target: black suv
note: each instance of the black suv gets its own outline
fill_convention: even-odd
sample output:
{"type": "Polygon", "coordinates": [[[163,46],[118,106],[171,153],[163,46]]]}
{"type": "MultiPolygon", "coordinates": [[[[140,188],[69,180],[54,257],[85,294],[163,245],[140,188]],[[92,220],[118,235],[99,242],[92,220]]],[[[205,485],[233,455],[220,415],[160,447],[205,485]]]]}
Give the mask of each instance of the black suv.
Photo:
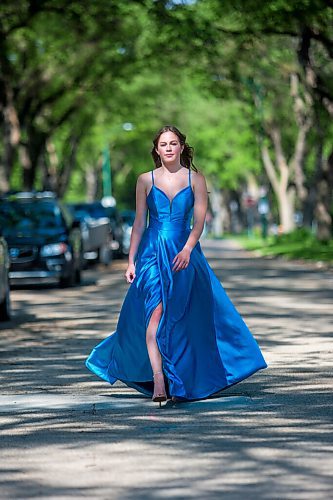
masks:
{"type": "Polygon", "coordinates": [[[58,281],[61,286],[70,286],[75,282],[79,283],[81,278],[81,271],[83,262],[81,233],[79,223],[74,220],[66,208],[52,192],[18,192],[5,195],[0,198],[0,223],[3,233],[8,245],[11,264],[9,275],[11,282],[23,282],[58,281]]]}

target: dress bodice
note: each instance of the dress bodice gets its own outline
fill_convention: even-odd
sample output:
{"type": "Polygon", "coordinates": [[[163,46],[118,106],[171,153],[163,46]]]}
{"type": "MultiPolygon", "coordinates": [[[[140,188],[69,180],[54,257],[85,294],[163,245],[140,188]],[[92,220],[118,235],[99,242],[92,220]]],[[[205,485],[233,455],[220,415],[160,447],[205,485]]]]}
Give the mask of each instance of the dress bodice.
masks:
{"type": "Polygon", "coordinates": [[[171,201],[163,190],[159,188],[155,185],[153,171],[151,171],[152,177],[152,186],[147,196],[147,203],[149,211],[149,227],[170,226],[175,228],[180,226],[184,229],[189,229],[193,213],[194,199],[194,195],[191,183],[191,171],[189,168],[189,180],[188,185],[176,193],[176,194],[171,201]]]}

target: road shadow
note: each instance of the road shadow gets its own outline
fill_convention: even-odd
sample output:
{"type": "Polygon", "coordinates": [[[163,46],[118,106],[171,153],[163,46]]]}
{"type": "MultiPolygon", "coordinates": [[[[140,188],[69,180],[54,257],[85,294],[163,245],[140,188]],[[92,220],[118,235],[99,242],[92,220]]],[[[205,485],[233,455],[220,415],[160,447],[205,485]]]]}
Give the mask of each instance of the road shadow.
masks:
{"type": "MultiPolygon", "coordinates": [[[[329,458],[329,445],[332,441],[329,395],[315,390],[300,391],[298,386],[287,394],[276,394],[274,398],[267,398],[266,387],[258,376],[246,389],[240,386],[226,391],[224,395],[193,403],[183,403],[159,408],[143,396],[123,393],[120,387],[117,394],[110,395],[110,404],[85,404],[69,406],[66,410],[33,411],[21,411],[16,414],[15,422],[3,423],[1,427],[2,446],[20,455],[23,446],[31,451],[61,449],[63,457],[84,450],[88,454],[91,449],[102,450],[101,460],[106,458],[104,447],[114,445],[120,450],[132,449],[135,459],[145,462],[145,458],[140,456],[140,450],[154,450],[158,455],[163,454],[163,461],[173,461],[177,456],[181,457],[179,465],[186,477],[172,480],[153,480],[154,476],[159,477],[161,464],[158,459],[149,465],[149,487],[132,484],[125,486],[113,478],[113,484],[116,492],[118,483],[120,498],[157,498],[156,491],[159,487],[176,498],[186,498],[188,491],[200,491],[205,498],[220,498],[222,491],[226,498],[299,498],[306,493],[306,498],[322,498],[329,493],[331,485],[331,473],[322,466],[322,461],[329,458]],[[309,462],[304,458],[309,449],[320,450],[317,462],[309,462]],[[189,482],[187,476],[196,462],[204,462],[205,467],[199,468],[189,482]],[[236,397],[244,391],[248,394],[247,398],[236,397]]],[[[76,497],[81,495],[104,498],[106,488],[112,482],[105,480],[91,488],[54,487],[42,480],[34,482],[24,479],[31,471],[29,462],[20,470],[8,470],[0,480],[1,491],[9,492],[11,498],[21,498],[24,491],[29,491],[30,495],[76,497]],[[20,481],[13,479],[18,473],[20,481]]],[[[108,468],[117,467],[117,455],[107,458],[108,468]]]]}
{"type": "Polygon", "coordinates": [[[123,276],[127,262],[119,262],[107,269],[90,270],[82,286],[69,289],[43,288],[13,290],[14,319],[10,327],[5,322],[0,339],[1,383],[3,395],[68,395],[67,408],[19,409],[12,414],[1,414],[1,431],[4,469],[0,475],[0,489],[10,498],[49,497],[76,497],[109,498],[111,487],[115,498],[142,499],[170,496],[174,498],[201,497],[234,499],[247,498],[329,498],[331,487],[330,455],[332,447],[331,363],[332,274],[287,262],[265,259],[254,259],[253,255],[223,243],[205,241],[203,248],[212,268],[259,343],[268,362],[268,369],[204,401],[170,404],[160,409],[147,398],[118,382],[113,387],[93,376],[85,367],[84,362],[94,345],[115,330],[120,309],[128,287],[123,276]],[[56,485],[52,478],[57,471],[66,477],[56,485]],[[80,474],[80,482],[71,484],[70,474],[80,474]],[[75,395],[85,398],[83,403],[75,403],[75,395]],[[18,458],[13,467],[13,456],[18,458]]]}

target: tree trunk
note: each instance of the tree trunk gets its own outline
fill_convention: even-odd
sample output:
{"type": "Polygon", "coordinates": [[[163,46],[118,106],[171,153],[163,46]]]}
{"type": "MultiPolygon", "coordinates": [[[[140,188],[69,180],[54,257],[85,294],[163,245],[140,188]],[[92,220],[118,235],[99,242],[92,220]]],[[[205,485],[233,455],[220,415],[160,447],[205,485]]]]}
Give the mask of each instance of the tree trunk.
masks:
{"type": "MultiPolygon", "coordinates": [[[[309,93],[305,91],[301,93],[299,89],[299,76],[295,73],[290,74],[290,93],[293,100],[293,109],[294,115],[298,128],[293,154],[289,162],[283,148],[280,127],[274,122],[262,124],[266,131],[267,137],[274,148],[275,158],[275,162],[273,163],[268,147],[261,138],[260,148],[263,164],[272,187],[278,202],[279,216],[281,226],[283,232],[291,232],[295,227],[294,215],[295,205],[295,195],[304,204],[308,195],[308,191],[305,185],[305,177],[303,167],[306,151],[306,141],[307,135],[312,123],[313,101],[309,93]]],[[[255,107],[261,106],[254,98],[255,107]]]]}
{"type": "Polygon", "coordinates": [[[0,42],[0,112],[2,116],[2,133],[3,153],[0,162],[0,188],[4,191],[8,190],[10,186],[10,177],[15,159],[16,151],[20,138],[20,124],[14,98],[14,94],[12,85],[14,82],[12,76],[11,65],[9,61],[6,42],[2,32],[1,31],[0,42]]]}
{"type": "MultiPolygon", "coordinates": [[[[320,108],[324,107],[330,116],[333,116],[333,98],[332,87],[330,81],[330,74],[328,71],[329,79],[323,78],[322,63],[319,58],[316,60],[316,52],[311,50],[311,45],[312,45],[315,33],[310,27],[305,26],[302,32],[297,52],[299,63],[303,69],[305,82],[315,101],[319,103],[320,108]]],[[[322,38],[321,41],[325,40],[324,46],[326,51],[329,45],[330,54],[332,54],[332,41],[328,38],[322,38]]]]}
{"type": "Polygon", "coordinates": [[[53,142],[49,138],[46,142],[46,148],[44,153],[42,156],[42,167],[43,175],[42,186],[44,190],[57,191],[58,177],[59,161],[57,153],[53,142]]]}
{"type": "Polygon", "coordinates": [[[95,200],[97,198],[98,188],[98,174],[99,170],[98,170],[92,166],[87,169],[86,174],[85,181],[86,179],[86,198],[87,202],[91,202],[95,200]]]}
{"type": "Polygon", "coordinates": [[[36,154],[36,151],[34,155],[27,147],[21,148],[20,157],[23,169],[23,189],[29,191],[33,190],[35,188],[35,184],[37,169],[37,167],[40,161],[40,156],[36,154]]]}
{"type": "Polygon", "coordinates": [[[23,171],[23,189],[30,191],[34,188],[38,167],[40,163],[42,155],[45,151],[46,147],[47,134],[38,131],[31,127],[27,132],[27,143],[20,143],[19,148],[19,157],[23,171]]]}
{"type": "Polygon", "coordinates": [[[332,151],[327,161],[322,161],[323,165],[317,183],[317,196],[315,210],[315,214],[317,225],[317,238],[321,241],[329,241],[332,237],[332,217],[331,213],[333,197],[332,193],[333,179],[333,153],[332,151]]]}
{"type": "Polygon", "coordinates": [[[5,168],[3,164],[4,163],[0,163],[0,193],[3,193],[9,190],[9,180],[6,174],[5,168]]]}
{"type": "Polygon", "coordinates": [[[67,153],[63,155],[62,165],[60,169],[58,174],[57,191],[58,196],[62,198],[64,195],[69,184],[70,176],[74,168],[76,161],[76,156],[79,143],[79,136],[76,134],[72,134],[68,141],[70,150],[67,153]]]}
{"type": "Polygon", "coordinates": [[[15,159],[16,151],[21,136],[19,121],[13,101],[13,95],[12,91],[8,86],[6,82],[2,80],[1,85],[1,95],[2,97],[0,107],[2,118],[2,128],[3,154],[0,160],[0,191],[7,191],[10,186],[10,177],[15,159]]]}
{"type": "Polygon", "coordinates": [[[33,177],[31,174],[31,160],[29,152],[27,145],[23,144],[20,144],[19,149],[19,159],[21,166],[23,170],[23,188],[24,190],[28,190],[32,189],[33,183],[33,177]]]}
{"type": "MultiPolygon", "coordinates": [[[[322,156],[323,146],[325,142],[324,138],[325,134],[324,130],[329,130],[329,119],[326,126],[320,123],[321,119],[318,113],[316,119],[317,130],[319,131],[320,143],[319,150],[320,154],[319,161],[317,157],[317,168],[316,177],[312,188],[315,200],[314,216],[317,224],[317,238],[322,241],[326,241],[332,238],[332,216],[331,212],[332,208],[333,190],[333,151],[331,150],[329,155],[325,161],[322,156]]],[[[325,109],[330,119],[333,115],[333,98],[332,89],[328,82],[323,79],[320,62],[316,58],[316,53],[311,51],[311,47],[315,33],[309,27],[305,27],[302,33],[298,49],[298,58],[304,73],[304,79],[306,87],[311,94],[319,110],[325,109]]],[[[327,44],[332,48],[332,40],[326,39],[324,46],[327,51],[327,44]]],[[[326,137],[329,141],[331,137],[326,137]]]]}
{"type": "Polygon", "coordinates": [[[210,198],[211,206],[213,213],[212,232],[214,236],[218,237],[223,235],[224,231],[225,224],[225,220],[227,213],[224,204],[223,192],[212,185],[210,190],[211,190],[210,198]]]}
{"type": "Polygon", "coordinates": [[[278,206],[279,206],[280,222],[284,233],[289,233],[295,229],[294,215],[295,209],[295,190],[292,186],[287,190],[282,190],[277,194],[278,206]]]}
{"type": "Polygon", "coordinates": [[[275,148],[276,162],[276,166],[272,160],[268,148],[265,144],[261,144],[261,153],[264,166],[269,180],[271,184],[278,203],[279,217],[282,232],[287,233],[292,231],[295,227],[294,215],[295,205],[295,190],[290,181],[290,168],[286,161],[282,151],[280,137],[280,133],[276,127],[275,129],[271,131],[275,148]]]}

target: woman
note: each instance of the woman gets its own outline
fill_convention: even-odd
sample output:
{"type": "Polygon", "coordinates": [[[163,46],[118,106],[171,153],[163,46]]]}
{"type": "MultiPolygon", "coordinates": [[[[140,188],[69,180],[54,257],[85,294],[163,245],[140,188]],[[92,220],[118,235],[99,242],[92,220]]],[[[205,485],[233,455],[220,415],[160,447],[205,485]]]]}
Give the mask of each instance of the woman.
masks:
{"type": "Polygon", "coordinates": [[[119,380],[145,394],[160,403],[171,397],[174,401],[201,399],[238,382],[267,366],[258,346],[248,328],[235,308],[208,263],[200,247],[199,239],[203,230],[207,206],[207,189],[204,176],[194,167],[192,149],[186,142],[186,138],[176,127],[166,126],[159,131],[153,142],[152,155],[156,169],[138,176],[136,191],[136,215],[131,237],[128,268],[125,273],[126,280],[130,284],[120,313],[116,331],[95,347],[86,362],[86,366],[97,375],[112,384],[119,380]],[[147,210],[150,222],[147,227],[147,210]]]}

